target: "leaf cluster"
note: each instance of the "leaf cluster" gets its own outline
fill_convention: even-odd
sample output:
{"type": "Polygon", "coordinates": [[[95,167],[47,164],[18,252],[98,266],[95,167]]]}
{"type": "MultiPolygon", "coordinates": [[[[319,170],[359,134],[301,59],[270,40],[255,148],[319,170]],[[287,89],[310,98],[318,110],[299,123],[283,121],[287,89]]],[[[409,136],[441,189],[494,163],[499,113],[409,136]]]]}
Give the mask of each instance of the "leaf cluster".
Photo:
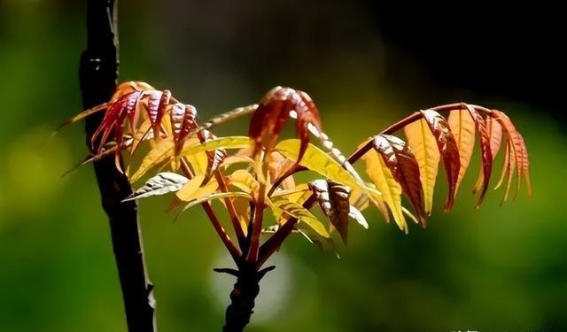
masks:
{"type": "Polygon", "coordinates": [[[522,136],[504,113],[475,105],[460,103],[440,106],[416,112],[363,142],[347,159],[323,131],[318,107],[305,92],[285,87],[277,87],[269,91],[258,103],[236,109],[199,124],[195,107],[177,101],[168,90],[157,90],[144,82],[126,82],[119,86],[110,101],[80,113],[62,125],[74,123],[96,112],[104,112],[103,122],[91,138],[91,153],[82,164],[113,156],[117,159],[116,165],[134,183],[151,174],[126,201],[174,192],[174,197],[168,208],[179,214],[196,205],[202,205],[218,234],[237,264],[253,264],[258,270],[291,233],[298,233],[319,246],[328,245],[334,248],[332,233],[337,232],[343,242],[347,243],[349,222],[353,220],[367,229],[368,224],[361,212],[374,205],[388,222],[392,218],[401,230],[408,232],[407,218],[424,227],[433,207],[433,195],[440,163],[445,171],[448,188],[445,211],[453,207],[458,189],[471,161],[475,145],[479,146],[482,164],[473,192],[478,195],[477,209],[481,204],[489,187],[495,158],[500,151],[504,151],[504,165],[495,188],[504,187],[503,203],[508,199],[514,180],[518,192],[523,181],[531,193],[528,153],[522,136]],[[217,137],[210,130],[215,126],[235,118],[251,115],[248,136],[217,137]],[[211,206],[213,201],[218,201],[228,213],[237,242],[231,240],[211,206]],[[294,176],[303,170],[317,174],[311,182],[300,182],[294,176]],[[284,138],[282,133],[287,124],[295,120],[295,138],[284,138]],[[365,163],[367,181],[351,166],[360,160],[365,163]],[[126,167],[123,171],[118,161],[120,156],[127,158],[126,167]],[[411,206],[411,211],[402,205],[402,196],[406,197],[411,206]],[[399,131],[404,133],[405,140],[393,135],[399,131]],[[318,205],[320,213],[312,211],[318,205]],[[313,136],[318,143],[310,142],[313,136]]]}

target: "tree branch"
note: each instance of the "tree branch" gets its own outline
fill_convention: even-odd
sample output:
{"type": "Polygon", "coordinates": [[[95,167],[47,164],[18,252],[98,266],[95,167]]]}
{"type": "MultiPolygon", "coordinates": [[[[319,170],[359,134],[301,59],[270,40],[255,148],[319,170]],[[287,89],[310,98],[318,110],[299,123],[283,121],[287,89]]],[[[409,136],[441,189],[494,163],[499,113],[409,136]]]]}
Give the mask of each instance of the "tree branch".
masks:
{"type": "MultiPolygon", "coordinates": [[[[102,206],[108,216],[115,258],[122,289],[128,328],[130,332],[155,332],[153,288],[147,276],[143,253],[136,201],[121,203],[123,199],[132,193],[128,178],[116,169],[113,158],[103,158],[93,163],[102,201],[102,206]]],[[[118,38],[116,30],[116,2],[112,0],[87,0],[87,48],[81,56],[80,71],[80,83],[84,110],[109,100],[115,89],[118,76],[118,38]]],[[[92,135],[100,124],[103,114],[99,113],[86,118],[86,137],[89,148],[92,135]]]]}

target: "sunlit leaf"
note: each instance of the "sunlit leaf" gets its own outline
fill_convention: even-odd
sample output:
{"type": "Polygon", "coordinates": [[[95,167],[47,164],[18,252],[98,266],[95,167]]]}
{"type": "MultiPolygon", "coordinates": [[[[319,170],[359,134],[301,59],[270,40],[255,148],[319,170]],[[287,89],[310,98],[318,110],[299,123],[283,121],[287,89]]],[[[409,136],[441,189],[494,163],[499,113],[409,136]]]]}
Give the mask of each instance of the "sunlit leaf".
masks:
{"type": "Polygon", "coordinates": [[[246,136],[226,136],[228,137],[223,137],[212,139],[206,142],[187,146],[183,148],[182,155],[184,156],[192,154],[199,152],[216,150],[217,149],[239,149],[244,148],[249,146],[252,142],[250,138],[246,136]]]}
{"type": "Polygon", "coordinates": [[[411,148],[418,163],[422,188],[424,204],[424,210],[426,214],[430,215],[432,211],[435,184],[438,171],[438,167],[440,156],[436,141],[431,133],[426,120],[421,119],[406,126],[404,129],[408,144],[411,148]]]}
{"type": "Polygon", "coordinates": [[[234,172],[228,176],[228,183],[233,186],[249,194],[253,197],[257,197],[259,190],[259,183],[251,173],[243,169],[239,169],[234,172]]]}
{"type": "Polygon", "coordinates": [[[171,192],[179,190],[188,180],[187,178],[179,174],[170,172],[162,172],[151,178],[140,188],[136,190],[123,201],[127,201],[157,195],[162,195],[171,192]]]}
{"type": "Polygon", "coordinates": [[[487,127],[485,118],[471,106],[467,105],[468,110],[471,117],[475,123],[475,129],[478,134],[481,153],[481,169],[476,183],[473,189],[473,195],[480,191],[480,194],[477,202],[475,206],[478,209],[483,201],[485,194],[486,194],[491,176],[493,161],[494,160],[491,149],[491,140],[490,133],[487,127]]]}
{"type": "Polygon", "coordinates": [[[188,202],[202,198],[212,194],[218,189],[218,183],[213,179],[205,185],[201,185],[204,177],[204,175],[197,175],[191,179],[176,193],[176,197],[181,201],[188,202]]]}
{"type": "Polygon", "coordinates": [[[197,124],[195,120],[197,112],[194,106],[180,103],[176,103],[171,107],[170,117],[171,125],[173,130],[174,150],[174,155],[179,156],[183,148],[185,140],[188,138],[188,133],[193,129],[197,127],[197,124]]]}
{"type": "Polygon", "coordinates": [[[511,121],[505,114],[494,109],[491,114],[498,122],[506,134],[507,140],[507,147],[504,167],[507,180],[506,190],[502,202],[506,201],[509,193],[510,187],[515,170],[517,169],[518,173],[517,185],[517,189],[516,193],[520,190],[522,176],[524,177],[527,187],[528,194],[531,194],[531,183],[529,177],[529,162],[526,147],[523,138],[511,121]]]}
{"type": "Polygon", "coordinates": [[[363,215],[359,210],[352,206],[350,206],[348,215],[352,218],[354,219],[362,226],[366,229],[369,227],[367,222],[363,215]]]}
{"type": "MultiPolygon", "coordinates": [[[[501,146],[502,132],[502,128],[496,119],[489,116],[485,118],[486,128],[489,137],[490,153],[493,162],[497,155],[499,151],[501,146]]],[[[483,185],[488,185],[488,179],[486,179],[481,169],[479,176],[475,185],[473,189],[473,194],[475,194],[483,189],[483,185]]],[[[481,203],[480,197],[477,206],[481,203]]],[[[483,196],[481,193],[481,197],[483,196]]]]}
{"type": "Polygon", "coordinates": [[[319,235],[325,238],[329,238],[330,236],[328,232],[322,222],[314,215],[308,210],[302,206],[298,204],[285,200],[277,200],[279,201],[274,201],[272,206],[275,210],[274,212],[276,219],[283,214],[293,218],[296,218],[300,223],[304,223],[310,227],[314,231],[319,235]]]}
{"type": "Polygon", "coordinates": [[[240,163],[251,164],[254,162],[250,157],[237,155],[230,155],[232,156],[227,156],[223,162],[222,165],[226,168],[232,165],[240,163]]]}
{"type": "Polygon", "coordinates": [[[453,206],[456,192],[456,187],[460,166],[460,159],[458,147],[455,139],[451,131],[448,123],[446,119],[438,113],[432,110],[421,111],[421,112],[428,125],[431,132],[437,143],[437,146],[446,171],[448,186],[448,197],[445,206],[446,211],[450,210],[453,206]]]}
{"type": "MultiPolygon", "coordinates": [[[[457,192],[460,184],[469,166],[474,149],[476,128],[475,121],[470,113],[469,109],[458,109],[450,112],[447,121],[455,139],[460,158],[460,167],[455,187],[455,193],[457,192]]],[[[474,108],[470,110],[474,113],[474,108]]]]}
{"type": "Polygon", "coordinates": [[[374,204],[378,209],[388,223],[390,222],[390,218],[389,214],[388,209],[380,192],[375,188],[374,184],[367,183],[364,191],[359,188],[351,189],[351,195],[350,200],[351,206],[361,211],[367,208],[370,202],[374,204]]]}
{"type": "Polygon", "coordinates": [[[148,153],[143,159],[140,165],[134,174],[130,177],[130,181],[133,183],[138,181],[148,170],[156,166],[169,160],[173,157],[173,152],[174,142],[171,140],[162,140],[152,149],[148,153]]]}
{"type": "MultiPolygon", "coordinates": [[[[204,175],[207,173],[208,163],[208,159],[207,155],[205,151],[202,151],[194,153],[185,155],[184,157],[188,162],[195,175],[200,174],[204,175]]],[[[201,144],[200,140],[196,137],[190,137],[186,142],[187,145],[197,145],[201,144]]]]}
{"type": "MultiPolygon", "coordinates": [[[[271,179],[275,181],[281,177],[281,176],[285,176],[287,172],[294,168],[296,164],[291,160],[282,155],[279,151],[272,151],[268,156],[267,161],[269,174],[271,179]]],[[[281,183],[282,188],[287,189],[291,189],[295,187],[295,182],[292,176],[287,176],[281,183]]]]}
{"type": "Polygon", "coordinates": [[[309,183],[309,186],[314,194],[318,204],[323,212],[329,219],[331,223],[341,236],[342,241],[346,244],[348,239],[348,220],[350,209],[349,197],[350,191],[348,187],[335,183],[322,180],[316,180],[309,183]]]}
{"type": "MultiPolygon", "coordinates": [[[[251,199],[250,195],[246,193],[242,192],[221,192],[219,193],[214,193],[207,195],[203,195],[199,198],[193,200],[186,204],[181,211],[177,214],[175,218],[176,218],[183,212],[192,207],[203,203],[209,201],[230,198],[236,198],[243,197],[241,198],[251,199]]],[[[171,208],[167,209],[171,211],[171,208]]]]}
{"type": "Polygon", "coordinates": [[[362,157],[366,164],[366,171],[370,178],[382,195],[383,198],[399,228],[407,233],[407,224],[402,209],[401,195],[402,191],[401,185],[397,182],[390,170],[376,150],[372,149],[362,157]]]}
{"type": "MultiPolygon", "coordinates": [[[[248,195],[243,197],[236,197],[232,198],[232,203],[233,205],[242,230],[244,235],[247,235],[248,225],[251,215],[250,205],[252,201],[252,197],[248,195]]],[[[223,202],[225,201],[220,201],[223,202]]]]}
{"type": "MultiPolygon", "coordinates": [[[[351,188],[360,188],[360,185],[357,179],[353,177],[353,175],[347,171],[335,160],[316,146],[309,144],[307,147],[303,157],[300,162],[300,165],[320,174],[333,181],[347,186],[351,188]]],[[[275,149],[291,160],[297,160],[299,153],[299,148],[300,142],[296,139],[291,139],[287,140],[284,140],[278,143],[275,149]]]]}
{"type": "Polygon", "coordinates": [[[382,156],[384,163],[389,169],[397,182],[401,185],[402,192],[407,196],[418,216],[420,225],[425,226],[425,214],[422,203],[422,186],[420,180],[419,166],[412,152],[402,140],[394,136],[388,135],[378,135],[373,138],[373,148],[382,156]]]}
{"type": "Polygon", "coordinates": [[[249,129],[249,136],[254,142],[254,155],[263,148],[272,149],[276,141],[288,120],[292,117],[297,119],[296,131],[300,142],[298,149],[297,157],[294,161],[299,162],[302,158],[307,148],[309,141],[309,134],[308,125],[314,126],[321,132],[322,130],[319,112],[317,108],[311,99],[305,92],[285,87],[276,87],[271,90],[263,97],[251,119],[249,129]]]}

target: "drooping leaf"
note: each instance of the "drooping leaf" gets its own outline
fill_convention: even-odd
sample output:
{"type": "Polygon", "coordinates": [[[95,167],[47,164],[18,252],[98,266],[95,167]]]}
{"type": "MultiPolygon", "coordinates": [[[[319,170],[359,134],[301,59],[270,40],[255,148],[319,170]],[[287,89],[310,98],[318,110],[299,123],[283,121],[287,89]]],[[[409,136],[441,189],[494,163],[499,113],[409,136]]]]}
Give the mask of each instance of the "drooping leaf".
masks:
{"type": "Polygon", "coordinates": [[[366,229],[369,227],[367,222],[363,215],[359,210],[352,206],[350,206],[348,215],[352,218],[354,219],[362,226],[366,229]]]}
{"type": "Polygon", "coordinates": [[[285,125],[292,116],[297,119],[296,131],[299,138],[300,144],[298,150],[298,158],[294,161],[299,162],[302,158],[309,142],[309,133],[308,126],[312,125],[320,131],[322,131],[321,123],[318,109],[308,95],[304,92],[285,87],[275,87],[266,94],[260,102],[256,111],[252,117],[249,128],[249,136],[254,142],[254,150],[253,155],[255,155],[263,148],[272,149],[274,145],[285,125]]]}
{"type": "Polygon", "coordinates": [[[460,159],[458,147],[455,139],[445,118],[435,111],[431,110],[421,111],[421,112],[428,125],[431,132],[437,143],[437,146],[443,162],[446,172],[448,184],[448,197],[445,206],[445,211],[449,210],[453,207],[455,198],[457,181],[460,168],[460,159]]]}
{"type": "Polygon", "coordinates": [[[129,119],[132,132],[134,132],[133,128],[135,127],[138,115],[136,111],[138,102],[143,95],[143,91],[139,90],[135,90],[121,97],[117,100],[109,104],[100,125],[91,137],[91,146],[93,150],[99,152],[109,139],[111,134],[114,133],[114,138],[118,147],[120,147],[126,119],[129,119]]]}
{"type": "Polygon", "coordinates": [[[402,192],[408,197],[419,219],[419,224],[424,227],[426,222],[424,209],[422,203],[422,186],[420,180],[419,165],[412,152],[402,140],[394,136],[388,135],[378,135],[373,138],[373,147],[381,156],[385,164],[389,169],[397,182],[401,185],[402,192]]]}
{"type": "Polygon", "coordinates": [[[156,166],[169,160],[173,157],[173,152],[174,142],[170,139],[166,140],[162,140],[151,150],[148,153],[143,159],[140,165],[134,174],[130,177],[130,181],[133,183],[138,181],[148,170],[156,166]]]}
{"type": "MultiPolygon", "coordinates": [[[[277,181],[281,176],[286,176],[288,171],[289,171],[297,165],[294,162],[284,156],[278,151],[272,151],[268,156],[267,160],[270,179],[273,179],[273,181],[277,181]]],[[[285,189],[291,189],[295,187],[295,182],[292,176],[288,176],[281,182],[281,186],[285,189]]]]}
{"type": "Polygon", "coordinates": [[[522,136],[517,130],[509,118],[503,113],[494,109],[491,114],[498,122],[506,134],[507,140],[507,150],[504,167],[507,179],[507,187],[504,195],[503,202],[507,200],[509,190],[515,170],[517,169],[518,173],[517,185],[518,185],[516,194],[520,190],[522,176],[523,176],[528,187],[527,190],[529,195],[531,192],[531,184],[529,178],[529,163],[526,146],[522,136]]]}
{"type": "Polygon", "coordinates": [[[403,231],[407,233],[408,230],[406,221],[402,209],[401,195],[402,191],[401,185],[395,179],[391,171],[377,151],[373,149],[368,152],[362,157],[366,164],[366,171],[372,181],[382,195],[383,198],[399,228],[403,231]]]}
{"type": "Polygon", "coordinates": [[[374,184],[367,183],[364,191],[359,188],[351,189],[351,195],[350,200],[351,206],[361,211],[367,208],[370,202],[374,204],[378,209],[388,223],[390,222],[390,218],[389,214],[388,209],[380,192],[375,188],[374,184]]]}
{"type": "Polygon", "coordinates": [[[434,138],[425,119],[421,119],[406,126],[404,130],[407,141],[413,152],[419,167],[420,179],[422,186],[424,205],[424,210],[427,215],[430,215],[432,211],[435,184],[438,171],[438,166],[440,159],[440,155],[435,138],[434,138]]]}
{"type": "Polygon", "coordinates": [[[460,167],[455,187],[455,193],[457,193],[460,184],[469,166],[474,149],[476,128],[475,121],[472,114],[469,112],[476,112],[471,108],[459,109],[450,111],[447,121],[455,139],[460,158],[460,167]]]}
{"type": "Polygon", "coordinates": [[[173,130],[174,150],[174,155],[178,157],[183,149],[184,143],[187,138],[188,133],[193,129],[197,127],[197,124],[195,120],[197,112],[194,106],[180,103],[177,103],[172,106],[170,116],[171,125],[173,130]]]}
{"type": "MultiPolygon", "coordinates": [[[[323,151],[312,144],[308,144],[303,157],[299,164],[304,167],[320,174],[333,181],[347,186],[350,188],[360,188],[361,186],[358,181],[351,173],[346,170],[335,160],[323,151]]],[[[275,149],[291,160],[296,160],[299,156],[299,151],[300,141],[296,139],[288,139],[278,143],[275,149]]]]}
{"type": "Polygon", "coordinates": [[[187,178],[179,174],[170,172],[162,172],[151,178],[140,188],[136,190],[123,201],[128,201],[151,196],[158,195],[162,195],[171,192],[179,190],[184,184],[188,182],[187,178]]]}
{"type": "Polygon", "coordinates": [[[525,145],[525,143],[524,139],[522,135],[519,135],[523,148],[522,158],[518,161],[521,165],[520,169],[522,170],[522,176],[523,176],[526,183],[527,192],[529,197],[531,197],[532,193],[532,189],[530,176],[529,171],[529,160],[527,148],[525,145]]]}
{"type": "MultiPolygon", "coordinates": [[[[165,90],[160,93],[156,93],[149,95],[147,102],[147,112],[156,141],[158,143],[161,139],[160,131],[161,131],[162,120],[166,113],[169,105],[172,98],[170,90],[165,90]]],[[[171,134],[171,132],[167,132],[171,134]]]]}
{"type": "MultiPolygon", "coordinates": [[[[497,155],[499,151],[501,146],[502,132],[502,128],[498,122],[498,121],[488,115],[485,119],[487,133],[488,131],[490,146],[490,153],[492,157],[492,163],[497,155]]],[[[489,181],[484,177],[482,170],[473,189],[473,194],[475,194],[481,190],[484,183],[489,181]]]]}
{"type": "Polygon", "coordinates": [[[349,196],[351,191],[346,186],[324,180],[316,180],[309,183],[309,185],[322,211],[329,219],[331,223],[341,236],[342,241],[346,244],[348,239],[348,220],[350,209],[349,196]]]}
{"type": "Polygon", "coordinates": [[[274,209],[274,215],[278,221],[282,215],[282,214],[292,218],[296,218],[300,223],[304,223],[310,227],[314,231],[319,235],[325,238],[329,238],[330,236],[323,223],[314,215],[308,210],[302,206],[298,204],[289,201],[285,200],[280,200],[274,201],[271,207],[274,209]]]}
{"type": "Polygon", "coordinates": [[[478,134],[481,153],[481,168],[477,182],[473,189],[473,194],[480,190],[480,194],[475,208],[479,208],[487,191],[492,170],[493,160],[494,160],[491,149],[491,140],[490,133],[487,128],[485,118],[471,106],[467,105],[468,110],[471,117],[475,123],[475,129],[478,134]]]}

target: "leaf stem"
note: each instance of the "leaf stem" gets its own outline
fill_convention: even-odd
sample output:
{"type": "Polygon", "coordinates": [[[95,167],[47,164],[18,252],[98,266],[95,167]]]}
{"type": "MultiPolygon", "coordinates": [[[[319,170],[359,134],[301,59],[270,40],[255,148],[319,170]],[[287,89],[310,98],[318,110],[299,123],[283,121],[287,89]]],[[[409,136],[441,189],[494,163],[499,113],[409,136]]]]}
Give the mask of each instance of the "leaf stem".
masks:
{"type": "MultiPolygon", "coordinates": [[[[272,254],[276,252],[286,238],[290,235],[298,221],[298,218],[290,218],[260,247],[259,256],[257,264],[257,268],[261,268],[261,267],[269,258],[272,254]]],[[[310,210],[316,201],[315,195],[312,194],[303,204],[303,207],[310,210]]]]}
{"type": "MultiPolygon", "coordinates": [[[[204,210],[211,222],[216,232],[220,238],[226,248],[229,252],[235,263],[238,265],[241,259],[242,253],[234,244],[231,240],[226,231],[222,226],[219,220],[213,210],[211,205],[207,200],[201,204],[204,210]]],[[[184,158],[181,158],[181,169],[189,179],[193,177],[193,174],[186,161],[184,158]]]]}
{"type": "Polygon", "coordinates": [[[269,173],[268,170],[268,164],[265,159],[266,154],[260,151],[255,158],[255,163],[258,170],[259,167],[259,173],[257,171],[259,187],[256,199],[252,227],[252,234],[247,235],[250,239],[250,246],[246,258],[246,262],[250,263],[255,262],[258,260],[260,236],[261,234],[267,187],[269,173]]]}
{"type": "MultiPolygon", "coordinates": [[[[232,200],[228,196],[224,201],[228,211],[230,219],[236,235],[241,251],[245,251],[246,245],[247,247],[246,240],[246,236],[245,236],[239,221],[235,207],[232,200]]],[[[215,173],[215,178],[219,185],[219,189],[223,192],[229,192],[229,190],[224,177],[222,173],[218,169],[215,173]]]]}

